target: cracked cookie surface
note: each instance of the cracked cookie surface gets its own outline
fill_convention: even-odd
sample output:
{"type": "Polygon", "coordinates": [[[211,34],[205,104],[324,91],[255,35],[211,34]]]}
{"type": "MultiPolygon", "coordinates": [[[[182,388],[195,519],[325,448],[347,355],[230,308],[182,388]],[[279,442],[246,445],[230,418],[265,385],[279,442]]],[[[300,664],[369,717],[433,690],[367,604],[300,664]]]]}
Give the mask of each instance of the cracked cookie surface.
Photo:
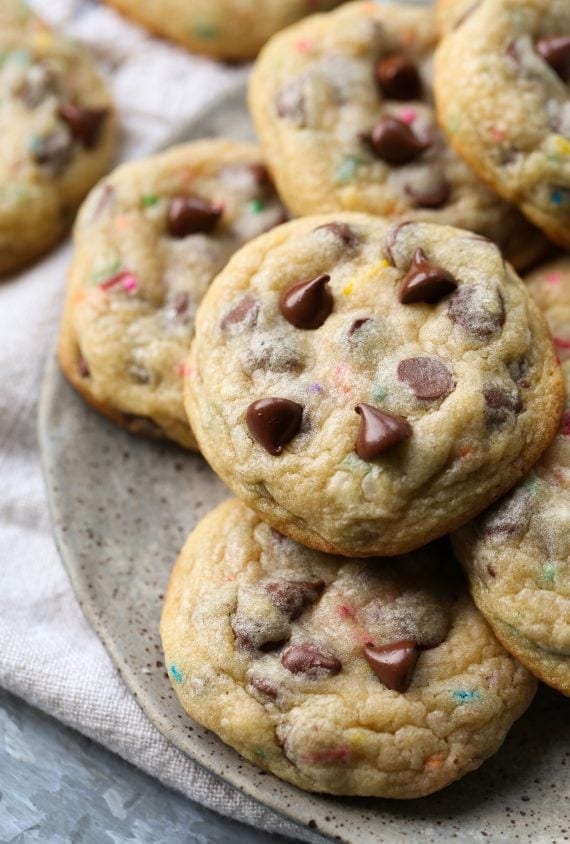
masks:
{"type": "Polygon", "coordinates": [[[372,216],[346,213],[291,221],[245,246],[219,274],[200,305],[186,379],[186,409],[205,458],[234,493],[287,536],[320,550],[352,556],[392,555],[412,550],[472,518],[522,477],[555,436],[564,398],[561,376],[545,321],[523,284],[490,241],[464,231],[423,223],[391,224],[372,216]]]}
{"type": "Polygon", "coordinates": [[[75,253],[69,276],[67,299],[60,333],[59,354],[64,373],[91,405],[133,432],[168,437],[186,447],[197,448],[185,415],[182,396],[184,368],[193,331],[196,308],[213,277],[243,243],[285,219],[285,211],[272,186],[256,146],[223,140],[210,140],[181,146],[156,156],[120,167],[93,191],[82,208],[75,229],[75,253]]]}
{"type": "Polygon", "coordinates": [[[92,59],[83,47],[58,35],[20,3],[13,0],[3,0],[0,23],[0,276],[15,271],[43,254],[61,238],[70,226],[74,212],[87,193],[112,164],[117,143],[116,120],[109,95],[92,59]]]}
{"type": "Polygon", "coordinates": [[[445,1],[443,12],[448,5],[451,21],[458,11],[462,11],[454,27],[443,38],[436,56],[435,89],[440,120],[453,146],[488,184],[507,200],[514,203],[553,240],[563,246],[570,247],[570,4],[565,0],[485,0],[470,4],[445,1]]]}
{"type": "Polygon", "coordinates": [[[305,548],[275,532],[242,503],[230,499],[206,517],[189,538],[175,566],[166,594],[161,633],[169,677],[182,705],[190,717],[209,728],[249,760],[304,789],[337,794],[410,798],[437,791],[475,768],[499,748],[509,728],[530,703],[537,683],[500,645],[468,595],[445,543],[441,542],[398,560],[366,562],[330,556],[305,548]]]}
{"type": "Polygon", "coordinates": [[[473,524],[454,534],[454,546],[468,576],[475,601],[507,649],[543,681],[570,696],[570,399],[570,260],[566,257],[553,262],[528,277],[529,289],[546,315],[562,364],[566,388],[566,407],[557,437],[523,482],[473,524]]]}
{"type": "Polygon", "coordinates": [[[331,14],[312,17],[272,39],[255,66],[250,85],[250,105],[264,152],[281,194],[294,213],[302,215],[332,211],[360,211],[388,217],[421,220],[469,229],[495,239],[515,266],[524,267],[544,249],[544,238],[520,213],[484,186],[469,167],[454,153],[437,124],[432,94],[432,59],[437,37],[434,14],[429,10],[396,5],[384,6],[366,3],[352,3],[331,14]]]}

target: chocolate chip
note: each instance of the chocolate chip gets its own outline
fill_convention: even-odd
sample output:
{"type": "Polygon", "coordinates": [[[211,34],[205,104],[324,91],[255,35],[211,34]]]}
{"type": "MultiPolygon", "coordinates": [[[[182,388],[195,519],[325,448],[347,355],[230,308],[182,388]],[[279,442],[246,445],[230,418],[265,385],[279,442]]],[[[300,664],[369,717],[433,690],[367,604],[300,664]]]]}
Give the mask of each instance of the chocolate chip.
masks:
{"type": "Polygon", "coordinates": [[[320,648],[311,642],[305,642],[288,647],[283,653],[281,659],[282,665],[293,674],[303,674],[313,678],[317,678],[323,675],[336,675],[342,670],[342,663],[330,652],[320,648]]]}
{"type": "Polygon", "coordinates": [[[409,687],[419,655],[419,650],[416,642],[412,640],[404,640],[379,647],[370,644],[364,645],[364,655],[369,665],[375,674],[388,689],[404,693],[409,687]]]}
{"type": "Polygon", "coordinates": [[[285,319],[297,328],[306,330],[318,328],[323,324],[333,309],[333,297],[326,285],[330,280],[330,276],[325,273],[309,280],[296,283],[286,289],[281,296],[279,305],[281,313],[285,319]]]}
{"type": "Polygon", "coordinates": [[[268,188],[272,186],[272,182],[271,177],[267,168],[264,164],[260,163],[248,164],[248,168],[256,184],[261,188],[268,188]]]}
{"type": "Polygon", "coordinates": [[[68,103],[60,107],[59,112],[59,116],[68,126],[74,140],[81,144],[86,149],[93,149],[98,144],[102,131],[104,123],[109,113],[108,109],[91,109],[68,103]]]}
{"type": "Polygon", "coordinates": [[[177,291],[174,296],[172,307],[175,317],[180,319],[187,315],[190,302],[190,298],[188,292],[184,291],[177,291]]]}
{"type": "Polygon", "coordinates": [[[519,486],[486,511],[476,522],[477,532],[484,537],[493,537],[502,540],[506,538],[523,532],[528,525],[532,511],[532,494],[523,486],[519,486]]]}
{"type": "Polygon", "coordinates": [[[383,95],[387,98],[401,100],[418,99],[421,95],[421,80],[417,69],[413,62],[405,56],[397,54],[380,59],[377,63],[375,69],[375,75],[376,81],[383,95]]]}
{"type": "Polygon", "coordinates": [[[356,444],[356,453],[362,460],[371,460],[412,435],[412,426],[402,417],[376,408],[364,403],[355,406],[355,410],[361,417],[360,426],[356,444]]]}
{"type": "Polygon", "coordinates": [[[372,318],[365,317],[363,318],[359,318],[354,320],[351,325],[348,332],[350,337],[351,337],[362,328],[365,324],[372,322],[372,318]]]}
{"type": "Polygon", "coordinates": [[[448,271],[429,260],[422,249],[418,247],[415,252],[409,269],[400,284],[398,297],[401,304],[410,304],[419,302],[434,304],[456,289],[458,285],[456,280],[448,271]]]}
{"type": "Polygon", "coordinates": [[[325,587],[324,581],[303,581],[284,580],[271,582],[264,585],[272,603],[291,620],[298,618],[304,610],[319,598],[325,587]]]}
{"type": "Polygon", "coordinates": [[[480,340],[488,339],[504,325],[505,315],[504,303],[500,294],[497,290],[490,291],[481,285],[471,284],[461,286],[450,300],[448,308],[448,315],[452,322],[459,325],[468,333],[480,340]]]}
{"type": "Polygon", "coordinates": [[[289,119],[296,123],[299,127],[304,125],[306,119],[304,97],[301,80],[297,80],[280,89],[277,94],[275,100],[275,107],[277,114],[280,118],[289,119]]]}
{"type": "Polygon", "coordinates": [[[271,397],[256,401],[249,405],[246,412],[246,420],[248,428],[253,438],[263,446],[270,454],[277,456],[281,454],[284,446],[293,439],[298,432],[301,424],[303,413],[303,406],[288,399],[277,397],[271,397]]]}
{"type": "Polygon", "coordinates": [[[405,187],[405,191],[417,207],[430,208],[439,208],[446,204],[450,195],[450,186],[443,178],[442,181],[432,189],[421,190],[408,185],[405,187]]]}
{"type": "Polygon", "coordinates": [[[419,157],[431,144],[418,138],[408,124],[394,117],[383,117],[377,121],[367,141],[373,152],[377,157],[393,165],[403,165],[419,157]]]}
{"type": "Polygon", "coordinates": [[[510,392],[504,388],[491,386],[484,389],[484,396],[486,407],[486,420],[488,428],[495,428],[503,425],[516,414],[520,412],[522,408],[522,402],[518,393],[510,392]]]}
{"type": "Polygon", "coordinates": [[[570,35],[562,35],[540,38],[536,43],[536,47],[537,51],[541,56],[567,85],[570,81],[570,35]]]}
{"type": "Polygon", "coordinates": [[[238,328],[241,329],[253,327],[257,321],[259,313],[259,302],[254,297],[249,294],[245,294],[223,317],[220,323],[221,330],[235,334],[238,328]]]}
{"type": "Polygon", "coordinates": [[[334,221],[317,227],[314,231],[329,231],[349,249],[353,249],[357,243],[357,238],[353,229],[346,223],[334,221]]]}
{"type": "Polygon", "coordinates": [[[209,233],[214,229],[223,212],[222,207],[196,196],[181,196],[172,198],[169,204],[167,226],[169,234],[175,238],[183,238],[190,235],[201,233],[209,233]]]}
{"type": "Polygon", "coordinates": [[[274,701],[278,698],[278,690],[271,682],[265,679],[255,677],[250,679],[250,685],[266,697],[274,701]]]}
{"type": "Polygon", "coordinates": [[[403,360],[398,364],[397,371],[398,378],[408,386],[417,398],[425,400],[436,400],[447,396],[454,390],[456,382],[447,366],[439,358],[421,357],[414,357],[403,360]]]}
{"type": "Polygon", "coordinates": [[[90,370],[88,365],[85,359],[81,355],[78,360],[78,370],[81,377],[84,378],[90,377],[90,370]]]}

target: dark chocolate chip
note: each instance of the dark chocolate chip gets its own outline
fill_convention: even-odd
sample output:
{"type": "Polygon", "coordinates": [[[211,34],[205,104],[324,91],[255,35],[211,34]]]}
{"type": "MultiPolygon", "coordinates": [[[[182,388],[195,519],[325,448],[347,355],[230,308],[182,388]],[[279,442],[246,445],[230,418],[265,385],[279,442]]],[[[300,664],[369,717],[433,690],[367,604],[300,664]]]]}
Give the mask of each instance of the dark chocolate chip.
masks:
{"type": "Polygon", "coordinates": [[[353,229],[348,224],[340,222],[331,222],[317,227],[314,231],[320,231],[324,230],[329,231],[342,242],[343,245],[352,250],[357,245],[357,238],[353,229]]]}
{"type": "Polygon", "coordinates": [[[447,366],[439,358],[425,357],[414,357],[403,360],[398,364],[397,371],[398,378],[406,384],[417,398],[425,400],[436,400],[447,396],[454,390],[456,382],[447,366]]]}
{"type": "Polygon", "coordinates": [[[456,280],[448,271],[429,260],[422,249],[418,247],[415,252],[409,269],[402,281],[399,288],[399,301],[403,304],[410,304],[419,302],[434,304],[456,289],[458,285],[456,280]]]}
{"type": "Polygon", "coordinates": [[[419,157],[431,144],[418,138],[408,124],[394,117],[383,117],[377,121],[367,141],[373,152],[377,157],[392,165],[403,165],[419,157]]]}
{"type": "Polygon", "coordinates": [[[376,81],[383,95],[387,98],[401,100],[418,99],[421,95],[421,80],[415,64],[406,56],[398,54],[382,58],[376,63],[375,74],[376,81]]]}
{"type": "Polygon", "coordinates": [[[250,685],[266,697],[274,701],[278,698],[278,692],[276,686],[266,679],[258,678],[250,678],[250,685]]]}
{"type": "Polygon", "coordinates": [[[396,267],[396,259],[393,250],[396,244],[397,239],[400,232],[405,226],[413,225],[412,221],[405,221],[394,226],[390,231],[386,239],[384,250],[385,256],[391,266],[396,267]]]}
{"type": "Polygon", "coordinates": [[[322,274],[314,278],[294,284],[286,289],[281,296],[279,305],[281,313],[286,320],[297,328],[306,330],[318,328],[323,324],[333,309],[333,297],[326,285],[330,280],[330,275],[322,274]]]}
{"type": "Polygon", "coordinates": [[[209,233],[214,229],[223,212],[222,207],[196,196],[181,196],[172,198],[169,204],[167,226],[169,234],[175,238],[183,238],[190,235],[201,233],[209,233]]]}
{"type": "Polygon", "coordinates": [[[298,432],[302,421],[303,411],[303,406],[289,399],[277,397],[271,397],[256,401],[249,405],[246,412],[246,420],[248,428],[253,438],[263,446],[270,454],[277,456],[281,454],[284,446],[293,439],[298,432]]]}
{"type": "Polygon", "coordinates": [[[388,689],[404,693],[409,687],[419,655],[419,650],[416,642],[412,640],[405,640],[378,647],[370,644],[364,645],[364,655],[371,669],[388,689]]]}
{"type": "Polygon", "coordinates": [[[342,664],[334,655],[310,642],[306,642],[289,646],[283,653],[281,659],[282,665],[293,674],[303,674],[309,677],[318,677],[324,675],[336,675],[342,670],[342,664]]]}
{"type": "Polygon", "coordinates": [[[536,43],[536,50],[566,84],[570,83],[570,35],[561,35],[557,36],[545,37],[539,39],[536,43]]]}
{"type": "Polygon", "coordinates": [[[446,204],[450,195],[450,186],[443,178],[440,183],[431,190],[425,190],[417,189],[412,186],[406,186],[405,191],[417,207],[430,208],[439,208],[446,204]]]}
{"type": "Polygon", "coordinates": [[[356,453],[362,460],[371,460],[412,435],[412,427],[403,417],[378,409],[362,402],[354,408],[361,417],[359,431],[356,443],[356,453]]]}
{"type": "Polygon", "coordinates": [[[484,396],[486,407],[486,421],[489,428],[494,428],[499,427],[504,424],[516,414],[522,410],[522,402],[518,392],[510,392],[502,387],[495,387],[491,386],[484,389],[484,396]]]}
{"type": "Polygon", "coordinates": [[[291,620],[298,618],[304,610],[319,598],[325,587],[324,581],[303,581],[283,580],[266,583],[265,588],[272,603],[291,620]]]}
{"type": "Polygon", "coordinates": [[[60,107],[59,112],[59,116],[68,126],[74,140],[81,144],[86,149],[93,149],[98,143],[100,139],[104,123],[109,113],[108,109],[91,109],[68,103],[60,107]]]}
{"type": "Polygon", "coordinates": [[[231,332],[241,327],[252,327],[256,324],[259,313],[259,304],[257,300],[249,294],[245,294],[223,317],[219,325],[223,331],[231,332]]]}
{"type": "Polygon", "coordinates": [[[480,340],[488,339],[504,325],[505,319],[504,303],[498,290],[490,293],[482,285],[473,284],[461,286],[451,298],[448,307],[448,315],[452,322],[459,325],[468,333],[480,340]]]}

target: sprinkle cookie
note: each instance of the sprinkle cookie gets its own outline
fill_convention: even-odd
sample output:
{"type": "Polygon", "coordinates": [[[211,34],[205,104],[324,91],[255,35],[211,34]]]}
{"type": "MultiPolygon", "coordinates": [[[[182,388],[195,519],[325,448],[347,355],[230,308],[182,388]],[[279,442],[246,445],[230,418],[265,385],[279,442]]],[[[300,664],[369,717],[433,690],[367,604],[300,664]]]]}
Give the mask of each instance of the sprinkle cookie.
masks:
{"type": "MultiPolygon", "coordinates": [[[[443,40],[437,54],[435,85],[439,116],[453,146],[488,184],[507,200],[514,203],[555,242],[570,247],[570,3],[565,0],[479,0],[467,8],[443,40]]],[[[449,14],[454,17],[453,3],[449,14]]]]}
{"type": "Polygon", "coordinates": [[[256,146],[221,140],[210,140],[182,146],[138,163],[123,165],[93,191],[80,212],[75,232],[75,254],[69,277],[67,300],[61,330],[59,352],[63,372],[91,405],[133,432],[168,437],[188,448],[197,448],[184,412],[182,397],[183,376],[197,305],[215,275],[242,244],[285,219],[285,211],[274,191],[256,146]]]}
{"type": "Polygon", "coordinates": [[[24,6],[13,0],[2,0],[0,21],[0,276],[15,271],[42,255],[60,239],[70,226],[74,212],[87,193],[112,164],[117,143],[116,121],[110,98],[90,56],[78,45],[58,36],[24,6]]]}
{"type": "Polygon", "coordinates": [[[529,279],[530,290],[546,314],[563,364],[566,385],[567,405],[558,434],[554,442],[523,482],[473,524],[454,534],[454,546],[466,569],[475,601],[506,648],[541,680],[570,696],[570,399],[570,260],[566,257],[534,273],[529,279]]]}
{"type": "Polygon", "coordinates": [[[261,47],[274,33],[308,14],[326,11],[338,5],[343,0],[191,0],[106,0],[107,4],[159,35],[169,38],[190,50],[222,59],[242,61],[254,58],[261,47]]]}
{"type": "Polygon", "coordinates": [[[472,602],[449,557],[446,544],[432,546],[393,562],[378,561],[377,566],[311,551],[278,534],[241,503],[233,499],[219,506],[198,525],[181,552],[169,584],[160,628],[169,676],[185,712],[251,761],[303,789],[334,794],[411,798],[435,792],[477,767],[500,747],[509,728],[528,706],[535,692],[535,680],[502,648],[472,602]]]}
{"type": "Polygon", "coordinates": [[[393,555],[412,550],[470,519],[520,479],[550,443],[558,427],[563,401],[562,381],[545,321],[523,285],[492,242],[467,232],[424,223],[390,224],[374,216],[347,213],[294,220],[246,245],[217,277],[200,306],[186,380],[186,409],[204,457],[234,493],[282,533],[319,550],[351,556],[393,555]]]}
{"type": "Polygon", "coordinates": [[[282,197],[296,215],[346,210],[362,211],[395,219],[401,218],[446,224],[475,231],[496,240],[512,264],[522,268],[537,258],[545,246],[543,237],[514,209],[485,187],[449,146],[437,124],[431,89],[433,52],[438,35],[432,10],[358,1],[328,15],[311,17],[274,38],[259,57],[250,84],[250,105],[264,152],[282,197]]]}

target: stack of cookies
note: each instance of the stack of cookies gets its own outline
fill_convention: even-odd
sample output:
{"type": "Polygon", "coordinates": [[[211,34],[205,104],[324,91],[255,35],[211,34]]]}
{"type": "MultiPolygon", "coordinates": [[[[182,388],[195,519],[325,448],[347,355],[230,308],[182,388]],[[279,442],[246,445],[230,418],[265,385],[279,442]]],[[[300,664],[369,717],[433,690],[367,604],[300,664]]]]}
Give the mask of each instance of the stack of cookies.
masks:
{"type": "Polygon", "coordinates": [[[534,695],[537,677],[570,696],[570,421],[564,379],[570,389],[570,256],[559,256],[521,280],[512,266],[523,271],[557,245],[570,248],[570,7],[567,0],[439,0],[440,44],[434,11],[354,1],[331,13],[309,17],[270,39],[253,70],[249,100],[262,148],[219,139],[190,144],[117,170],[93,191],[81,210],[60,342],[60,362],[69,379],[93,406],[135,432],[163,436],[200,452],[236,497],[222,504],[193,530],[176,563],[165,600],[161,631],[169,675],[184,710],[250,760],[304,789],[335,794],[412,798],[432,793],[477,767],[496,750],[534,695]],[[432,66],[435,47],[437,115],[432,94],[432,66]]]}

